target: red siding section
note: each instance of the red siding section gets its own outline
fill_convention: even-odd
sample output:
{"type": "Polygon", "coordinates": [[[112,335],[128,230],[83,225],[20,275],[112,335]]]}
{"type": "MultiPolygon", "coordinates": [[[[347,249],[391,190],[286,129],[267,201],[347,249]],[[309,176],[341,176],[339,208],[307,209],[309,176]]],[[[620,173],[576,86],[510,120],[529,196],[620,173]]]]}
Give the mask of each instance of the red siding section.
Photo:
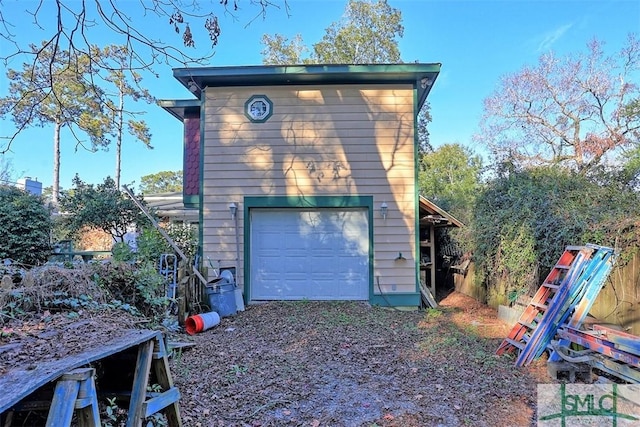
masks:
{"type": "Polygon", "coordinates": [[[184,186],[183,191],[184,195],[199,195],[200,165],[200,120],[199,116],[195,116],[185,117],[183,121],[184,125],[184,142],[185,146],[183,170],[183,176],[184,186]]]}

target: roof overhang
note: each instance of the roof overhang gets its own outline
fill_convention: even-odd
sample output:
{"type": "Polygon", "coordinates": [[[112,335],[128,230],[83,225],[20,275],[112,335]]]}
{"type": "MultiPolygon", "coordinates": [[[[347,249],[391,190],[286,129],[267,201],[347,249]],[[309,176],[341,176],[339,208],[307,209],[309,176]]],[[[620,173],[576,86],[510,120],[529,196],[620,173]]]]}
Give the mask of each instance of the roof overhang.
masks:
{"type": "Polygon", "coordinates": [[[216,67],[179,68],[173,69],[173,75],[179,82],[199,99],[203,90],[208,87],[269,86],[347,84],[409,84],[418,90],[418,108],[422,107],[440,71],[441,63],[411,63],[404,64],[343,65],[339,64],[287,65],[216,67]]]}
{"type": "Polygon", "coordinates": [[[183,121],[186,115],[192,115],[199,116],[201,104],[200,100],[188,99],[190,100],[160,100],[159,103],[160,106],[167,111],[172,115],[181,121],[183,121]]]}
{"type": "Polygon", "coordinates": [[[198,222],[199,216],[199,210],[196,208],[185,208],[183,201],[183,196],[182,192],[173,192],[169,193],[160,193],[143,195],[144,200],[148,208],[158,216],[158,217],[191,222],[198,222]]]}
{"type": "Polygon", "coordinates": [[[428,199],[420,195],[420,223],[428,223],[434,225],[434,227],[464,227],[464,224],[447,212],[428,199]]]}

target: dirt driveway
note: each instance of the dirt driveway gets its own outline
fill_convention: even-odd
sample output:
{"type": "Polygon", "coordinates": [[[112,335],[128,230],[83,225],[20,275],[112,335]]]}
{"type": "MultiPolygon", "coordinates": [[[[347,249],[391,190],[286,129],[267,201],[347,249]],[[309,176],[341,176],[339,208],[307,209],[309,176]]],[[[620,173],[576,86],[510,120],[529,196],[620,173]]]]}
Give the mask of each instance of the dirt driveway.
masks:
{"type": "Polygon", "coordinates": [[[174,380],[181,392],[181,410],[185,426],[408,426],[535,426],[536,383],[550,382],[544,373],[544,363],[525,369],[516,369],[510,359],[494,357],[494,351],[507,332],[506,327],[496,319],[496,311],[456,292],[446,298],[439,309],[409,312],[372,307],[364,303],[342,302],[282,302],[251,306],[236,316],[223,319],[220,325],[192,337],[196,346],[177,355],[171,362],[174,380]]]}

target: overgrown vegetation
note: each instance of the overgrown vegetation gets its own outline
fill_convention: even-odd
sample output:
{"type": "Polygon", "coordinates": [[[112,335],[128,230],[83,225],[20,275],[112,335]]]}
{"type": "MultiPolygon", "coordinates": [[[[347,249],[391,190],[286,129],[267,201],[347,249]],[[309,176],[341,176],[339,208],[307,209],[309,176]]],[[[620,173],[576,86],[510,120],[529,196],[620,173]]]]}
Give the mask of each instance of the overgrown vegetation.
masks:
{"type": "Polygon", "coordinates": [[[86,227],[100,229],[112,235],[114,241],[123,241],[126,234],[133,227],[140,227],[149,223],[134,202],[130,199],[115,185],[115,181],[110,177],[105,178],[103,183],[95,185],[83,182],[77,174],[73,180],[73,189],[62,193],[60,203],[63,212],[70,214],[65,217],[65,223],[71,233],[76,233],[86,227]]]}
{"type": "MultiPolygon", "coordinates": [[[[168,242],[161,234],[158,230],[150,226],[146,226],[137,235],[135,252],[128,243],[122,242],[116,243],[113,248],[113,256],[115,260],[128,262],[147,263],[157,264],[162,254],[174,254],[174,250],[168,242]]],[[[160,226],[172,240],[175,245],[189,258],[194,258],[197,252],[198,244],[195,228],[189,224],[179,223],[171,223],[160,226]]]]}
{"type": "MultiPolygon", "coordinates": [[[[136,205],[115,187],[113,180],[107,178],[103,184],[96,186],[85,183],[76,177],[75,188],[64,195],[63,204],[73,215],[66,216],[56,228],[57,237],[92,228],[110,232],[112,238],[122,240],[114,245],[112,261],[107,262],[50,264],[32,268],[47,261],[51,251],[49,242],[53,226],[50,213],[40,198],[13,187],[0,187],[0,258],[11,258],[13,261],[0,266],[1,285],[0,290],[0,322],[9,319],[27,318],[35,313],[49,312],[60,313],[72,318],[87,312],[123,312],[133,316],[144,317],[147,327],[174,325],[166,320],[171,302],[166,296],[167,279],[158,272],[158,264],[161,254],[174,252],[158,231],[150,227],[149,221],[141,216],[136,205]],[[132,226],[142,227],[136,252],[128,243],[122,241],[125,234],[132,226]]],[[[167,224],[166,231],[187,255],[193,257],[197,248],[195,233],[190,225],[167,224]]]]}
{"type": "Polygon", "coordinates": [[[487,184],[486,189],[478,197],[472,226],[475,242],[476,280],[488,289],[488,299],[491,304],[506,303],[509,297],[530,291],[535,291],[540,279],[546,276],[555,263],[565,246],[591,243],[620,248],[623,252],[632,250],[637,246],[636,223],[640,215],[640,199],[635,191],[609,176],[607,180],[591,178],[566,169],[549,167],[539,167],[534,169],[501,171],[498,177],[487,184]]]}
{"type": "Polygon", "coordinates": [[[30,265],[38,265],[46,262],[50,252],[49,235],[52,223],[50,213],[41,198],[14,187],[0,186],[0,260],[7,258],[30,265]]]}
{"type": "Polygon", "coordinates": [[[28,319],[34,316],[39,318],[45,311],[53,314],[60,313],[70,318],[78,317],[84,313],[122,312],[137,317],[142,317],[149,322],[147,326],[161,325],[165,319],[170,300],[165,297],[165,278],[150,264],[138,266],[128,263],[82,263],[67,265],[48,264],[44,266],[29,269],[19,264],[12,264],[0,267],[0,277],[3,277],[0,293],[0,324],[9,319],[28,319]]]}
{"type": "Polygon", "coordinates": [[[475,259],[475,279],[491,305],[511,303],[521,295],[535,291],[567,245],[584,245],[590,243],[613,247],[619,252],[618,265],[622,265],[640,246],[638,227],[640,220],[638,181],[640,175],[638,85],[633,82],[640,67],[640,43],[636,35],[630,34],[625,45],[618,55],[605,54],[604,43],[596,40],[588,44],[586,52],[560,57],[551,52],[542,55],[536,66],[523,66],[520,71],[503,77],[495,92],[485,100],[484,115],[474,140],[491,153],[494,161],[480,178],[481,167],[474,153],[455,144],[446,144],[421,157],[420,191],[468,225],[467,229],[441,232],[440,243],[456,239],[459,246],[475,259]]]}

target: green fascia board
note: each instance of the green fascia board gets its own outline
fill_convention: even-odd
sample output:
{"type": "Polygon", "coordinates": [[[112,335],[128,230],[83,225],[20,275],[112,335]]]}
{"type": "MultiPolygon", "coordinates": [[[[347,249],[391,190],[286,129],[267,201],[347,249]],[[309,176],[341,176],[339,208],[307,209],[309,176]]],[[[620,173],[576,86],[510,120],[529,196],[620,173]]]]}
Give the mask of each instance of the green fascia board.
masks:
{"type": "Polygon", "coordinates": [[[412,84],[418,91],[419,106],[424,103],[441,69],[441,63],[412,63],[410,64],[380,64],[362,65],[328,64],[292,65],[287,66],[277,65],[220,67],[175,68],[172,73],[176,79],[196,96],[200,97],[202,90],[207,87],[262,86],[311,85],[346,84],[412,84]]]}
{"type": "Polygon", "coordinates": [[[369,236],[369,300],[371,301],[373,296],[374,256],[373,209],[373,196],[346,195],[342,196],[245,196],[243,200],[244,236],[244,279],[244,294],[245,304],[249,303],[251,291],[251,278],[249,272],[251,271],[250,258],[251,249],[250,210],[252,208],[368,208],[369,236]]]}
{"type": "Polygon", "coordinates": [[[183,195],[183,202],[186,208],[199,208],[200,204],[200,196],[199,194],[197,195],[183,195]]]}
{"type": "Polygon", "coordinates": [[[187,100],[184,99],[180,100],[159,100],[158,103],[161,107],[172,115],[179,120],[183,121],[185,116],[187,113],[196,114],[200,114],[201,104],[201,100],[195,100],[189,99],[187,100]]]}

